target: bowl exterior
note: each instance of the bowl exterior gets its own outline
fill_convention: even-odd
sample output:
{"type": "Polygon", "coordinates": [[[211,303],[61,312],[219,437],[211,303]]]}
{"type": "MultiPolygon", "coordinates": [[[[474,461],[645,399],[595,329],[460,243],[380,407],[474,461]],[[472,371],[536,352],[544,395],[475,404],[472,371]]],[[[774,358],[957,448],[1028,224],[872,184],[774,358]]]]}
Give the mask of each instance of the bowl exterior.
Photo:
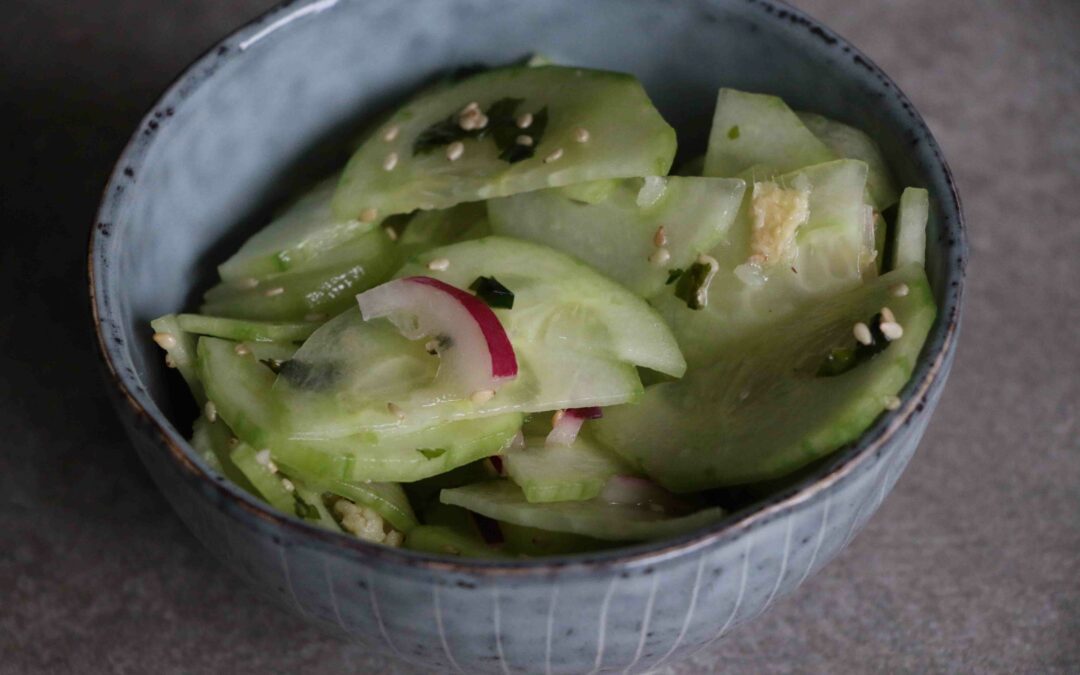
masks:
{"type": "Polygon", "coordinates": [[[784,5],[756,0],[621,1],[504,3],[496,0],[310,0],[286,4],[233,34],[194,64],[149,112],[116,166],[90,239],[90,293],[110,390],[142,461],[185,523],[216,556],[265,595],[304,618],[424,669],[474,673],[645,671],[699,649],[761,613],[772,602],[790,592],[842,550],[880,505],[912,456],[943,388],[955,352],[966,251],[959,203],[935,141],[907,100],[873,64],[831,32],[784,5]],[[189,280],[202,279],[304,181],[339,166],[356,131],[355,114],[389,106],[441,68],[477,62],[506,62],[535,47],[560,61],[635,72],[688,146],[704,147],[716,89],[722,85],[780,93],[795,105],[857,124],[877,138],[902,184],[929,187],[933,200],[926,266],[941,311],[899,410],[883,415],[858,443],[837,452],[818,474],[707,531],[620,552],[530,563],[483,564],[389,550],[329,533],[269,510],[209,468],[184,440],[183,401],[149,337],[148,319],[194,303],[189,280]]]}

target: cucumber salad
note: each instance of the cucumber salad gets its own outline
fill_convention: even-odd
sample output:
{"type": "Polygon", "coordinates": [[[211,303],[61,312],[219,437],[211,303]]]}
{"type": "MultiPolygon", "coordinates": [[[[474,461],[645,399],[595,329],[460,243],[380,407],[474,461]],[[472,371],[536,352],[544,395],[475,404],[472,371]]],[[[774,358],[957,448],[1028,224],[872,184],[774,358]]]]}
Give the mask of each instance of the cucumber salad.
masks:
{"type": "Polygon", "coordinates": [[[486,70],[430,85],[372,129],[341,171],[302,194],[218,267],[221,281],[207,292],[199,313],[167,315],[153,321],[154,339],[189,386],[202,414],[194,421],[192,445],[213,468],[275,508],[319,526],[384,545],[473,557],[527,557],[580,552],[671,536],[700,528],[788,481],[861,434],[883,411],[896,409],[936,312],[923,266],[929,195],[919,188],[898,189],[873,139],[854,127],[792,108],[775,96],[720,89],[706,152],[672,171],[677,138],[635,78],[627,74],[554,65],[536,59],[524,65],[486,70]]]}

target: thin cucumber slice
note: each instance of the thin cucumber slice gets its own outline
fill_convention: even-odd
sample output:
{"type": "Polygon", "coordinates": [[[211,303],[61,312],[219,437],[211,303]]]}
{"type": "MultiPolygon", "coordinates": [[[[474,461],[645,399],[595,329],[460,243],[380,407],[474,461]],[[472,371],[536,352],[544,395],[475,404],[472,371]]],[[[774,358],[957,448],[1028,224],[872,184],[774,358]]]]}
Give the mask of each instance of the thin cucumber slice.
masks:
{"type": "Polygon", "coordinates": [[[166,363],[176,368],[184,379],[197,403],[201,407],[206,400],[203,386],[198,376],[196,360],[196,349],[197,337],[182,328],[177,316],[173,314],[167,314],[151,321],[150,324],[155,332],[156,341],[165,351],[167,356],[166,363]]]}
{"type": "Polygon", "coordinates": [[[195,314],[181,314],[177,318],[180,327],[187,332],[199,335],[207,335],[237,341],[266,342],[300,342],[307,339],[320,325],[312,321],[304,322],[282,323],[236,319],[195,314]]]}
{"type": "Polygon", "coordinates": [[[286,477],[277,470],[272,461],[263,461],[264,456],[258,450],[240,441],[232,451],[230,457],[233,463],[255,489],[258,496],[275,508],[286,513],[295,514],[296,501],[294,497],[294,493],[287,490],[282,480],[286,477]]]}
{"type": "Polygon", "coordinates": [[[546,503],[529,503],[518,486],[509,481],[500,480],[474,484],[442,491],[441,498],[442,503],[455,505],[500,521],[549,531],[570,533],[608,541],[638,541],[669,537],[695,530],[716,521],[724,515],[720,508],[709,508],[683,516],[672,517],[661,511],[639,505],[607,503],[598,498],[584,501],[546,503]]]}
{"type": "Polygon", "coordinates": [[[869,169],[867,187],[872,202],[878,211],[883,211],[898,201],[899,193],[890,171],[879,148],[870,136],[858,129],[823,116],[807,112],[798,112],[798,117],[809,130],[816,136],[839,158],[847,158],[860,160],[866,163],[869,169]]]}
{"type": "Polygon", "coordinates": [[[569,256],[546,246],[505,237],[494,236],[460,243],[422,253],[404,267],[397,276],[429,275],[459,288],[467,288],[480,276],[494,277],[514,294],[514,308],[495,310],[516,349],[527,342],[538,349],[571,349],[597,357],[628,363],[678,377],[685,371],[685,361],[668,326],[649,304],[622,286],[569,256]],[[447,261],[445,269],[428,269],[433,260],[447,261]]]}
{"type": "Polygon", "coordinates": [[[469,202],[446,209],[418,212],[409,218],[398,238],[398,243],[402,251],[402,258],[406,259],[420,252],[462,241],[484,237],[492,233],[485,202],[469,202]]]}
{"type": "Polygon", "coordinates": [[[411,530],[405,540],[404,547],[411,550],[437,554],[486,559],[497,559],[509,557],[505,552],[485,543],[479,536],[470,536],[448,527],[433,525],[420,525],[411,530]]]}
{"type": "Polygon", "coordinates": [[[867,208],[863,201],[867,171],[865,163],[853,160],[840,160],[810,167],[776,178],[776,184],[790,186],[803,185],[809,190],[807,221],[797,229],[790,258],[757,268],[750,264],[753,218],[751,210],[754,195],[748,194],[725,242],[709,251],[719,267],[707,290],[707,303],[703,309],[692,309],[684,298],[677,297],[678,283],[669,286],[650,300],[671,327],[690,366],[701,367],[730,352],[729,346],[758,328],[786,316],[815,299],[858,286],[866,276],[876,275],[876,269],[871,262],[875,257],[867,232],[867,208]]]}
{"type": "Polygon", "coordinates": [[[608,178],[666,174],[674,156],[676,142],[674,130],[665,123],[634,76],[619,73],[557,66],[522,66],[486,71],[450,86],[424,92],[393,115],[375,136],[362,145],[347,165],[332,206],[338,217],[352,218],[364,212],[384,216],[418,209],[446,208],[462,202],[477,201],[532,190],[608,178]],[[488,118],[482,139],[478,128],[466,136],[458,122],[460,113],[473,101],[488,118]],[[530,113],[534,122],[520,129],[518,117],[530,113]],[[448,152],[456,142],[462,142],[460,155],[448,152]],[[529,136],[532,145],[516,144],[519,136],[529,136]],[[510,157],[502,152],[518,153],[520,160],[511,162],[510,157]]]}
{"type": "Polygon", "coordinates": [[[313,489],[298,481],[290,479],[294,487],[292,491],[294,502],[292,513],[303,520],[311,522],[331,531],[339,531],[343,529],[327,507],[321,492],[313,489]]]}
{"type": "Polygon", "coordinates": [[[919,188],[906,188],[901,196],[896,229],[896,243],[892,266],[898,269],[910,264],[923,265],[925,261],[926,233],[929,211],[929,196],[927,190],[919,188]]]}
{"type": "Polygon", "coordinates": [[[382,229],[378,229],[345,244],[345,248],[326,255],[346,259],[337,261],[331,266],[221,283],[207,292],[201,313],[214,316],[278,322],[317,320],[335,315],[353,304],[355,294],[385,281],[400,264],[398,251],[382,229]]]}
{"type": "Polygon", "coordinates": [[[582,500],[592,499],[600,494],[608,480],[614,475],[632,473],[631,469],[619,456],[579,435],[572,446],[546,445],[544,438],[526,438],[525,448],[508,451],[503,458],[508,477],[521,488],[527,501],[534,503],[582,500]]]}
{"type": "Polygon", "coordinates": [[[727,349],[728,356],[707,367],[691,371],[684,380],[650,386],[640,404],[611,408],[590,427],[597,438],[671,491],[682,493],[772,479],[788,474],[857,438],[886,407],[899,403],[895,398],[909,378],[935,315],[934,302],[922,267],[909,265],[847,292],[817,301],[799,312],[748,335],[727,349]],[[891,342],[878,334],[880,352],[860,362],[853,328],[858,322],[868,323],[886,307],[892,311],[904,334],[891,342]],[[849,370],[826,370],[834,357],[851,358],[849,370]]]}
{"type": "MultiPolygon", "coordinates": [[[[193,424],[193,430],[190,442],[194,450],[217,472],[224,474],[225,468],[210,436],[210,428],[213,424],[206,420],[205,416],[200,415],[193,424]]],[[[228,459],[227,451],[223,456],[228,459]]]]}
{"type": "Polygon", "coordinates": [[[237,442],[231,430],[220,417],[211,422],[204,415],[200,415],[196,420],[193,427],[192,445],[202,456],[213,456],[217,462],[217,466],[225,476],[245,490],[253,494],[259,495],[256,489],[232,460],[231,453],[237,442]]]}
{"type": "Polygon", "coordinates": [[[417,526],[418,522],[407,497],[401,485],[397,483],[377,482],[338,481],[326,481],[316,480],[311,483],[322,490],[345,498],[357,504],[369,507],[375,511],[396,530],[407,533],[417,526]]]}
{"type": "Polygon", "coordinates": [[[331,213],[331,200],[340,178],[335,175],[319,184],[288,207],[265,227],[250,238],[237,252],[218,268],[221,279],[230,281],[262,277],[321,265],[320,257],[347,241],[372,231],[377,225],[371,222],[362,222],[357,219],[337,219],[331,213]]]}
{"type": "Polygon", "coordinates": [[[525,557],[540,557],[571,554],[602,550],[612,546],[612,542],[563,532],[555,532],[503,522],[499,522],[500,528],[505,540],[505,550],[525,557]]]}
{"type": "Polygon", "coordinates": [[[735,177],[755,167],[760,176],[788,173],[804,167],[837,159],[836,155],[821,141],[779,97],[721,88],[718,95],[704,167],[704,176],[735,177]]]}
{"type": "Polygon", "coordinates": [[[598,191],[607,193],[603,199],[585,203],[579,199],[584,191],[597,183],[587,183],[569,188],[542,190],[489,201],[488,205],[494,233],[540,243],[574,256],[643,297],[651,296],[662,290],[671,269],[687,269],[700,253],[708,251],[723,240],[739,209],[746,183],[737,179],[682,177],[651,177],[598,182],[598,191]]]}

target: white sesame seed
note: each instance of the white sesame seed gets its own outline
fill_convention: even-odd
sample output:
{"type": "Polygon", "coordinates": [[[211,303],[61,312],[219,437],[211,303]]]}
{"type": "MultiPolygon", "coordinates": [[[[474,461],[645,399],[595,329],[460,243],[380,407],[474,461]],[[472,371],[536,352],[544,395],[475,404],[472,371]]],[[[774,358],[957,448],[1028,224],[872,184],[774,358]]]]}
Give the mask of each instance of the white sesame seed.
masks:
{"type": "Polygon", "coordinates": [[[167,368],[173,369],[177,368],[176,362],[172,355],[167,353],[165,356],[164,361],[167,368]]]}
{"type": "Polygon", "coordinates": [[[371,207],[362,210],[359,215],[359,221],[367,223],[374,222],[378,217],[378,209],[371,207]]]}
{"type": "Polygon", "coordinates": [[[428,262],[427,267],[429,270],[436,271],[444,271],[448,269],[450,265],[450,260],[444,257],[436,258],[428,262]]]}
{"type": "Polygon", "coordinates": [[[294,492],[295,486],[292,481],[287,478],[282,478],[281,481],[282,487],[288,492],[294,492]]]}
{"type": "Polygon", "coordinates": [[[263,449],[258,451],[255,455],[255,459],[257,463],[263,466],[268,466],[271,461],[271,454],[269,449],[263,449]]]}
{"type": "Polygon", "coordinates": [[[269,471],[276,474],[279,470],[278,466],[273,461],[269,461],[266,466],[269,471]]]}
{"type": "Polygon", "coordinates": [[[467,113],[475,111],[478,112],[480,111],[480,107],[478,101],[472,101],[465,106],[462,110],[462,113],[467,113]]]}
{"type": "Polygon", "coordinates": [[[528,147],[532,146],[534,142],[532,137],[527,135],[522,134],[517,136],[515,140],[516,144],[528,147]]]}
{"type": "Polygon", "coordinates": [[[521,129],[527,129],[532,125],[533,121],[533,115],[530,113],[524,113],[516,118],[515,122],[517,127],[521,129]]]}
{"type": "Polygon", "coordinates": [[[438,355],[438,341],[433,339],[429,341],[425,344],[425,349],[428,354],[433,355],[438,355]]]}
{"type": "Polygon", "coordinates": [[[398,161],[398,154],[395,152],[391,152],[387,154],[383,162],[383,166],[384,170],[388,171],[392,171],[397,165],[398,161]]]}
{"type": "Polygon", "coordinates": [[[173,334],[157,332],[153,334],[153,339],[162,349],[171,349],[177,345],[177,340],[173,334]]]}
{"type": "Polygon", "coordinates": [[[325,320],[328,316],[326,314],[317,312],[313,312],[305,315],[304,320],[310,322],[317,322],[325,320]]]}
{"type": "Polygon", "coordinates": [[[473,393],[470,398],[473,403],[481,404],[489,401],[496,395],[494,390],[487,389],[485,390],[479,390],[473,393]]]}
{"type": "Polygon", "coordinates": [[[256,288],[259,284],[259,280],[255,278],[246,278],[236,281],[235,284],[236,286],[242,289],[251,289],[256,288]]]}
{"type": "Polygon", "coordinates": [[[400,406],[393,402],[388,402],[387,407],[388,412],[393,415],[399,420],[403,420],[406,416],[404,410],[400,406]]]}
{"type": "Polygon", "coordinates": [[[563,155],[563,148],[556,148],[555,150],[545,157],[543,161],[546,163],[551,163],[556,161],[560,159],[563,155]]]}
{"type": "Polygon", "coordinates": [[[889,307],[882,307],[880,311],[881,317],[884,322],[888,322],[895,323],[896,321],[895,316],[889,307]]]}
{"type": "Polygon", "coordinates": [[[664,226],[660,225],[657,229],[653,238],[653,245],[659,248],[667,246],[668,240],[664,226]]]}
{"type": "Polygon", "coordinates": [[[585,143],[589,141],[590,137],[590,133],[585,127],[579,127],[573,130],[573,137],[576,142],[581,143],[585,143]]]}
{"type": "Polygon", "coordinates": [[[879,327],[886,340],[891,341],[898,339],[903,336],[903,328],[899,323],[884,321],[880,323],[879,327]]]}
{"type": "Polygon", "coordinates": [[[901,404],[901,399],[896,396],[886,396],[883,401],[883,404],[886,409],[891,411],[899,408],[901,404]]]}
{"type": "Polygon", "coordinates": [[[862,322],[857,322],[853,328],[853,333],[856,340],[860,343],[868,346],[873,343],[873,337],[868,326],[862,322]]]}
{"type": "Polygon", "coordinates": [[[656,266],[662,266],[668,263],[671,257],[670,251],[665,247],[659,247],[649,258],[649,262],[656,266]]]}
{"type": "Polygon", "coordinates": [[[244,356],[250,354],[250,349],[246,344],[241,342],[242,343],[237,343],[234,347],[234,352],[240,356],[244,356]]]}
{"type": "Polygon", "coordinates": [[[384,131],[383,136],[383,140],[387,142],[391,142],[395,140],[399,134],[400,130],[400,126],[395,124],[389,127],[384,131]]]}
{"type": "Polygon", "coordinates": [[[903,297],[907,296],[909,292],[909,286],[905,283],[900,283],[891,287],[890,291],[893,296],[898,297],[903,297]]]}
{"type": "Polygon", "coordinates": [[[386,227],[385,232],[388,238],[392,241],[397,241],[399,236],[395,228],[391,227],[386,227]]]}
{"type": "Polygon", "coordinates": [[[283,294],[286,290],[281,286],[268,289],[263,293],[267,297],[272,297],[283,294]]]}
{"type": "Polygon", "coordinates": [[[447,146],[446,155],[447,159],[451,161],[456,161],[464,154],[464,144],[460,141],[455,141],[447,146]]]}
{"type": "Polygon", "coordinates": [[[208,421],[212,423],[216,422],[217,416],[217,410],[216,406],[213,401],[207,400],[204,406],[204,414],[208,421]]]}

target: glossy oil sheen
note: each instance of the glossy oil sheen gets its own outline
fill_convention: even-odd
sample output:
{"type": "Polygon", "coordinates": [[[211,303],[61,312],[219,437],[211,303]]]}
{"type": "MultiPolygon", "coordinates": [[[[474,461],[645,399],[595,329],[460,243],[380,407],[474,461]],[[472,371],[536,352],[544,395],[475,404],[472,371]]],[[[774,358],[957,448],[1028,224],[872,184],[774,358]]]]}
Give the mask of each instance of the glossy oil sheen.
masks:
{"type": "Polygon", "coordinates": [[[955,352],[966,249],[959,204],[946,166],[924,123],[885,75],[832,32],[781,3],[746,0],[592,0],[551,0],[507,3],[500,0],[311,0],[286,4],[238,31],[195,63],[150,111],[117,164],[91,237],[90,278],[95,319],[113,393],[139,455],[184,521],[218,558],[269,597],[308,620],[431,671],[502,673],[642,672],[692,653],[756,616],[834,558],[874,513],[908,463],[940,395],[955,352]],[[811,110],[860,127],[878,140],[900,184],[929,188],[932,202],[926,266],[941,311],[900,409],[881,418],[857,444],[843,449],[802,484],[698,534],[620,551],[547,561],[500,564],[471,563],[386,549],[318,530],[264,508],[213,473],[183,440],[191,428],[185,400],[151,340],[148,320],[193,304],[222,260],[300,185],[343,163],[360,124],[448,66],[516,60],[528,50],[540,51],[560,62],[630,71],[640,77],[664,116],[677,128],[682,147],[704,149],[717,88],[726,86],[781,95],[795,108],[811,110]]]}

